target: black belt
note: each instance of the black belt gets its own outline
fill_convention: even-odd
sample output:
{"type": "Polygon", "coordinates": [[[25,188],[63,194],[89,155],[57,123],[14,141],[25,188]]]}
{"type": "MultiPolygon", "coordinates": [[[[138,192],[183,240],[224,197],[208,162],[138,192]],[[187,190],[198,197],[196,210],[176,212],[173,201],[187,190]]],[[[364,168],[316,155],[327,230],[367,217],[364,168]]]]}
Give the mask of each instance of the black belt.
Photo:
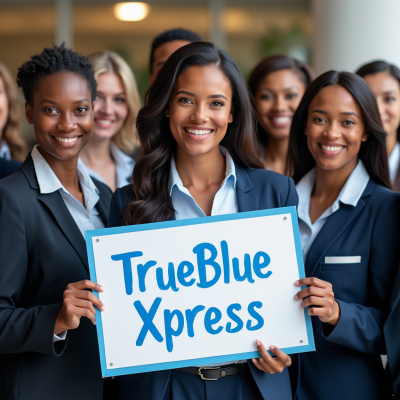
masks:
{"type": "Polygon", "coordinates": [[[248,367],[247,362],[240,364],[232,364],[215,367],[188,367],[176,369],[174,370],[181,372],[197,375],[204,380],[217,380],[224,377],[237,374],[246,372],[248,367]]]}

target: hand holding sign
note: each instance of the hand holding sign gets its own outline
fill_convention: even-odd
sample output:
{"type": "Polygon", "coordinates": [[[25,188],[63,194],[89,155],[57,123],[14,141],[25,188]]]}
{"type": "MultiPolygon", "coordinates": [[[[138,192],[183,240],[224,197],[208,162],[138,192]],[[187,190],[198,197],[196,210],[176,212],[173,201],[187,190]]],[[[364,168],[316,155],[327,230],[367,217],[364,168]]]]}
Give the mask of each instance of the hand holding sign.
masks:
{"type": "Polygon", "coordinates": [[[74,283],[69,284],[63,294],[63,305],[58,314],[55,325],[54,333],[57,335],[67,330],[76,329],[80,324],[80,318],[83,316],[91,320],[95,326],[95,316],[96,312],[94,306],[103,311],[105,308],[103,304],[92,292],[87,290],[89,288],[101,292],[105,289],[100,285],[94,282],[87,280],[74,283]]]}
{"type": "Polygon", "coordinates": [[[332,289],[332,283],[313,277],[301,279],[295,282],[296,286],[310,285],[307,288],[302,290],[295,295],[295,300],[302,300],[302,308],[313,306],[308,309],[308,314],[312,316],[318,316],[322,322],[327,323],[336,327],[340,317],[340,308],[334,297],[334,293],[332,289]]]}
{"type": "Polygon", "coordinates": [[[278,348],[274,346],[270,346],[269,349],[276,357],[271,357],[264,345],[259,339],[256,342],[258,350],[261,356],[259,359],[253,358],[252,360],[255,366],[260,370],[267,373],[272,374],[277,372],[282,373],[285,367],[289,367],[292,363],[291,358],[286,354],[278,348]]]}

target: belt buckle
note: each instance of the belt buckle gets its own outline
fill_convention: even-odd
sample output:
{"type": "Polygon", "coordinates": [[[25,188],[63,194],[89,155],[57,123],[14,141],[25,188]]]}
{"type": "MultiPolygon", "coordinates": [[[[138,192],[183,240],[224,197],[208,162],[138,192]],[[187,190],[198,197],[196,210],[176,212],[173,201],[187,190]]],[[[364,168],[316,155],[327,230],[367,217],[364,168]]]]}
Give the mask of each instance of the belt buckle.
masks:
{"type": "Polygon", "coordinates": [[[213,370],[222,369],[219,367],[200,367],[198,370],[198,374],[201,378],[202,380],[211,381],[215,381],[221,379],[219,378],[214,378],[216,379],[209,378],[205,378],[202,373],[202,370],[213,370]]]}

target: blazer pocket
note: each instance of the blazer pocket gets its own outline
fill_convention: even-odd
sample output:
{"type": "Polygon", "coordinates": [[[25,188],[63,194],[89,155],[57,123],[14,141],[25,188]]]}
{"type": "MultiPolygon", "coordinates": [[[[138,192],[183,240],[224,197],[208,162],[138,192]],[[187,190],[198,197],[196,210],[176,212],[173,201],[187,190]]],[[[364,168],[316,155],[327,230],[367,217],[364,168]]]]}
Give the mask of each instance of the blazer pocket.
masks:
{"type": "Polygon", "coordinates": [[[356,263],[329,263],[321,262],[321,271],[335,271],[364,270],[367,268],[367,264],[364,260],[360,262],[356,263]]]}

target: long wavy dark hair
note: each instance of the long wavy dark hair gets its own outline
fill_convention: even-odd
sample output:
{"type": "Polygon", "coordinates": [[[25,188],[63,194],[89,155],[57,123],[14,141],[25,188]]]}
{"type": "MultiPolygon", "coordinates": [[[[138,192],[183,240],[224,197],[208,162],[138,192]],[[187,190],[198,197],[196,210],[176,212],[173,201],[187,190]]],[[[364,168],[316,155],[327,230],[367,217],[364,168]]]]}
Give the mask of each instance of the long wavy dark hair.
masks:
{"type": "Polygon", "coordinates": [[[353,97],[360,107],[365,129],[369,134],[367,142],[362,142],[358,156],[362,161],[370,177],[373,181],[386,187],[391,188],[389,175],[386,142],[387,135],[383,128],[376,100],[374,95],[365,81],[357,75],[349,72],[328,71],[317,78],[309,85],[294,115],[291,127],[290,133],[287,170],[291,172],[291,175],[296,183],[308,172],[316,165],[316,163],[307,145],[307,138],[304,132],[308,116],[309,108],[310,103],[320,90],[328,86],[335,85],[339,85],[346,89],[353,97]]]}
{"type": "MultiPolygon", "coordinates": [[[[357,70],[356,74],[362,77],[369,75],[378,73],[385,72],[392,76],[392,77],[398,81],[400,87],[400,71],[398,67],[385,61],[378,60],[364,65],[357,70]]],[[[400,192],[400,168],[398,168],[396,176],[393,183],[394,190],[400,192]]],[[[397,141],[400,142],[400,124],[397,129],[397,141]]]]}
{"type": "MultiPolygon", "coordinates": [[[[249,76],[248,83],[251,92],[254,97],[261,83],[267,75],[277,71],[286,69],[292,71],[300,80],[306,88],[315,77],[314,73],[308,65],[298,60],[286,55],[272,55],[261,60],[254,68],[249,76]]],[[[262,147],[266,148],[268,144],[268,134],[260,124],[258,124],[257,135],[260,143],[262,147]]]]}
{"type": "Polygon", "coordinates": [[[171,158],[175,155],[176,142],[171,133],[169,119],[165,115],[178,75],[191,66],[215,66],[219,68],[230,82],[232,90],[232,102],[233,122],[228,125],[227,133],[221,143],[227,150],[237,165],[248,168],[262,168],[255,134],[256,116],[253,100],[240,70],[234,61],[227,53],[211,43],[205,42],[195,42],[182,47],[170,56],[146,94],[145,105],[139,112],[136,123],[138,135],[141,143],[141,154],[135,165],[132,177],[134,197],[126,209],[124,215],[124,223],[129,224],[139,224],[169,220],[173,218],[175,211],[171,202],[168,190],[171,158]]]}

